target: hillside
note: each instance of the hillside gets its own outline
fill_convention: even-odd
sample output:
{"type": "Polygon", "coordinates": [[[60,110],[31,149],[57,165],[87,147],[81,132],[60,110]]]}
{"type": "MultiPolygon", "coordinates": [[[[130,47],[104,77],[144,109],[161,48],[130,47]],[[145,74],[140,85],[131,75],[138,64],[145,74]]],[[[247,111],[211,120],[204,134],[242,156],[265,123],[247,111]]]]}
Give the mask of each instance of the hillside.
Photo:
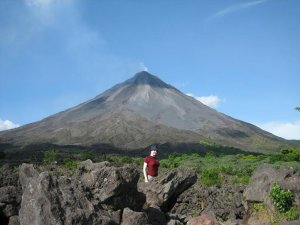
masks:
{"type": "Polygon", "coordinates": [[[286,145],[286,141],[251,124],[238,120],[219,112],[184,94],[172,86],[167,84],[155,76],[143,71],[126,81],[115,86],[92,99],[79,105],[46,118],[40,121],[7,131],[0,132],[0,142],[21,146],[32,144],[41,144],[48,143],[60,145],[70,145],[89,146],[99,144],[108,144],[117,148],[132,149],[143,149],[153,143],[188,143],[193,144],[202,140],[213,143],[239,148],[243,150],[260,152],[265,151],[272,151],[286,145]]]}

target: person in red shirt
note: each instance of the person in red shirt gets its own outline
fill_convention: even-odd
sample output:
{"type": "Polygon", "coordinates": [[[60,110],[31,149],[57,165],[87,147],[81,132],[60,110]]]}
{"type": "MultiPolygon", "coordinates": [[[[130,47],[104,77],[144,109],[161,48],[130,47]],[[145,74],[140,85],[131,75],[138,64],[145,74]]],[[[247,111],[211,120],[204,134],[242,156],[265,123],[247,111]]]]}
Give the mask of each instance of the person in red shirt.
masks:
{"type": "Polygon", "coordinates": [[[143,172],[145,180],[145,182],[148,182],[152,180],[153,178],[158,176],[158,173],[159,161],[155,158],[158,152],[156,145],[151,145],[151,148],[150,155],[145,158],[144,159],[143,172]]]}

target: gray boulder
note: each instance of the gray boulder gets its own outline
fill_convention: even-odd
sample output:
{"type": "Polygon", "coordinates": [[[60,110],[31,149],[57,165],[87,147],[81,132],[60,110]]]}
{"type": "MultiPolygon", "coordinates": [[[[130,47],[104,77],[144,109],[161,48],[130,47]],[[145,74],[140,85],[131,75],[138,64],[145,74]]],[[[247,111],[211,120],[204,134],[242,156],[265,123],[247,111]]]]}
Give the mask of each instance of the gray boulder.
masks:
{"type": "Polygon", "coordinates": [[[136,185],[138,178],[138,172],[132,167],[112,167],[107,163],[93,163],[89,160],[82,163],[78,168],[74,176],[69,178],[64,176],[58,176],[49,172],[43,172],[39,174],[32,165],[24,164],[20,167],[20,180],[23,189],[23,193],[21,207],[19,214],[20,225],[37,225],[43,224],[48,225],[72,224],[103,225],[120,224],[121,218],[121,208],[125,206],[136,206],[133,195],[135,192],[138,196],[136,185]],[[122,202],[121,203],[121,199],[126,199],[122,202]]]}
{"type": "Polygon", "coordinates": [[[108,209],[121,209],[129,207],[138,211],[142,206],[145,200],[145,196],[137,191],[137,185],[139,178],[139,173],[135,167],[126,165],[122,167],[117,167],[111,166],[109,162],[92,163],[92,160],[86,160],[79,165],[75,174],[73,178],[77,181],[76,184],[78,189],[85,193],[88,199],[93,202],[94,205],[99,204],[108,209]]]}
{"type": "Polygon", "coordinates": [[[14,186],[6,186],[0,188],[0,211],[1,211],[3,216],[7,218],[12,217],[10,216],[18,215],[19,206],[21,201],[21,195],[18,188],[14,186]]]}
{"type": "Polygon", "coordinates": [[[167,220],[166,216],[161,210],[158,206],[152,206],[148,208],[147,207],[146,211],[148,218],[149,221],[151,225],[165,225],[167,224],[167,220]]]}
{"type": "Polygon", "coordinates": [[[250,180],[249,184],[245,190],[243,196],[244,200],[244,204],[246,208],[249,206],[249,203],[263,202],[270,210],[274,209],[270,196],[270,192],[272,187],[274,183],[278,183],[282,188],[292,191],[295,197],[295,205],[300,209],[300,174],[295,169],[286,167],[275,168],[271,165],[267,164],[264,164],[257,168],[250,180]]]}
{"type": "Polygon", "coordinates": [[[196,172],[190,169],[184,168],[177,168],[173,170],[154,179],[148,183],[144,183],[139,186],[139,190],[146,195],[146,207],[153,206],[159,206],[163,212],[168,212],[172,208],[175,203],[178,196],[183,192],[194,184],[195,184],[197,180],[197,176],[196,172]]]}
{"type": "Polygon", "coordinates": [[[206,213],[211,211],[215,213],[216,216],[224,221],[229,219],[234,220],[243,218],[245,214],[245,210],[242,203],[243,192],[246,186],[240,185],[230,185],[214,186],[208,187],[200,183],[197,183],[183,193],[177,198],[176,203],[172,209],[170,213],[184,215],[188,217],[199,215],[202,213],[206,213]]]}
{"type": "MultiPolygon", "coordinates": [[[[274,206],[270,197],[270,192],[272,187],[274,183],[277,183],[284,189],[292,191],[294,196],[294,205],[300,210],[300,174],[294,168],[284,167],[276,168],[268,164],[264,164],[257,168],[250,180],[249,184],[245,190],[243,197],[245,207],[248,212],[251,204],[260,203],[264,203],[267,209],[270,214],[275,210],[274,206]]],[[[261,221],[254,215],[250,215],[244,220],[244,224],[271,224],[271,221],[261,221]]],[[[299,224],[299,221],[291,221],[289,222],[284,222],[281,224],[299,224]]]]}
{"type": "Polygon", "coordinates": [[[9,218],[9,222],[8,225],[20,225],[19,218],[18,216],[12,216],[9,218]]]}
{"type": "Polygon", "coordinates": [[[137,212],[130,210],[132,209],[126,208],[125,208],[123,212],[121,225],[150,225],[150,222],[149,224],[147,216],[145,212],[137,212]]]}
{"type": "Polygon", "coordinates": [[[187,225],[219,225],[219,224],[214,214],[215,213],[209,212],[208,213],[200,215],[200,216],[192,218],[187,222],[187,225]]]}

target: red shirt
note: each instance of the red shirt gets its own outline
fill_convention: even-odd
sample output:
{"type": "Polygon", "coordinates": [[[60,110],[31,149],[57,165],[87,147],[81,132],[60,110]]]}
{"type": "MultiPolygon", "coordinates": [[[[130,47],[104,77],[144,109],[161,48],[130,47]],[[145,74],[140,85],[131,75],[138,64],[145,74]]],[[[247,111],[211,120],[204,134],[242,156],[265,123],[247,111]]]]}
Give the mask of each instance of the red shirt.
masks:
{"type": "Polygon", "coordinates": [[[147,156],[144,160],[145,163],[147,163],[147,174],[151,176],[156,177],[158,175],[158,171],[159,163],[157,159],[151,156],[147,156]]]}

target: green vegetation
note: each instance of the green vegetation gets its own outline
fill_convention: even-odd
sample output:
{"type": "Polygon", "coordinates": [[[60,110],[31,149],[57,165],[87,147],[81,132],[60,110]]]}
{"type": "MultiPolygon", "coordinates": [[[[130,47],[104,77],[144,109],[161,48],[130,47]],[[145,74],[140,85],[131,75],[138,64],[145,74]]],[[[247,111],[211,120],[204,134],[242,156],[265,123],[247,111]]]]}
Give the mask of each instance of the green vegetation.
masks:
{"type": "Polygon", "coordinates": [[[5,153],[1,151],[0,152],[0,159],[4,159],[5,157],[5,153]]]}
{"type": "Polygon", "coordinates": [[[284,148],[280,150],[273,155],[271,156],[270,160],[271,162],[282,161],[288,162],[292,161],[296,161],[299,162],[300,160],[300,153],[298,149],[294,148],[284,148]]]}
{"type": "Polygon", "coordinates": [[[270,196],[275,206],[278,210],[279,212],[283,213],[289,211],[291,208],[293,203],[293,199],[294,197],[291,191],[282,189],[279,184],[275,183],[272,187],[270,194],[270,196]]]}
{"type": "MultiPolygon", "coordinates": [[[[275,165],[273,166],[291,166],[300,170],[299,157],[299,150],[294,148],[284,148],[272,155],[256,154],[258,155],[250,154],[225,155],[223,154],[219,155],[214,151],[207,151],[205,155],[201,156],[199,153],[185,154],[179,154],[173,153],[160,160],[160,164],[162,168],[172,169],[180,166],[194,168],[198,173],[200,182],[208,186],[215,185],[219,185],[225,182],[228,182],[234,184],[248,184],[254,170],[260,165],[264,163],[270,163],[275,165]]],[[[211,144],[205,143],[211,147],[211,144]]],[[[203,141],[201,144],[205,144],[203,141]]]]}
{"type": "Polygon", "coordinates": [[[133,164],[133,165],[142,167],[143,163],[143,158],[141,157],[122,156],[119,155],[106,155],[99,161],[107,161],[111,163],[116,166],[121,166],[125,164],[133,164]]]}
{"type": "Polygon", "coordinates": [[[283,215],[286,220],[290,220],[290,221],[299,219],[300,213],[298,209],[294,206],[295,207],[291,207],[287,212],[283,213],[283,215]]]}
{"type": "Polygon", "coordinates": [[[299,211],[296,207],[292,207],[287,211],[282,213],[277,210],[275,211],[269,211],[264,203],[253,203],[249,205],[250,211],[250,213],[263,223],[263,221],[264,221],[273,225],[277,225],[285,221],[291,221],[299,219],[299,211]]]}
{"type": "Polygon", "coordinates": [[[256,213],[259,212],[263,212],[264,210],[264,213],[267,209],[264,203],[253,203],[251,206],[251,210],[256,213]]]}
{"type": "Polygon", "coordinates": [[[49,164],[54,162],[57,161],[58,157],[58,151],[54,149],[49,149],[51,150],[48,150],[44,152],[44,156],[43,160],[45,164],[49,164]]]}
{"type": "Polygon", "coordinates": [[[201,170],[200,176],[201,178],[201,182],[207,186],[218,185],[222,183],[220,175],[220,172],[218,168],[211,168],[209,169],[205,169],[201,170]]]}
{"type": "Polygon", "coordinates": [[[84,161],[88,159],[93,159],[94,157],[92,153],[90,152],[81,152],[80,155],[80,161],[84,161]]]}
{"type": "MultiPolygon", "coordinates": [[[[159,154],[160,165],[162,169],[173,169],[179,167],[186,167],[194,169],[197,173],[200,182],[207,186],[228,184],[247,185],[254,170],[260,165],[264,163],[270,163],[277,167],[282,166],[288,166],[300,170],[300,154],[299,149],[293,148],[283,148],[272,154],[245,153],[241,154],[233,154],[234,149],[203,141],[198,142],[204,147],[199,153],[183,153],[159,154]]],[[[131,154],[131,155],[106,154],[99,152],[76,148],[68,149],[59,149],[52,147],[43,151],[34,150],[36,151],[14,154],[6,153],[5,159],[22,156],[22,160],[29,163],[33,163],[44,167],[48,167],[53,170],[59,170],[55,167],[60,167],[62,173],[69,171],[68,173],[75,170],[79,162],[90,159],[94,162],[107,161],[116,166],[121,166],[125,164],[131,164],[139,168],[142,168],[144,156],[131,154]]]]}
{"type": "Polygon", "coordinates": [[[72,171],[76,170],[77,167],[80,161],[71,159],[69,158],[65,158],[63,161],[63,165],[68,169],[72,171]]]}

